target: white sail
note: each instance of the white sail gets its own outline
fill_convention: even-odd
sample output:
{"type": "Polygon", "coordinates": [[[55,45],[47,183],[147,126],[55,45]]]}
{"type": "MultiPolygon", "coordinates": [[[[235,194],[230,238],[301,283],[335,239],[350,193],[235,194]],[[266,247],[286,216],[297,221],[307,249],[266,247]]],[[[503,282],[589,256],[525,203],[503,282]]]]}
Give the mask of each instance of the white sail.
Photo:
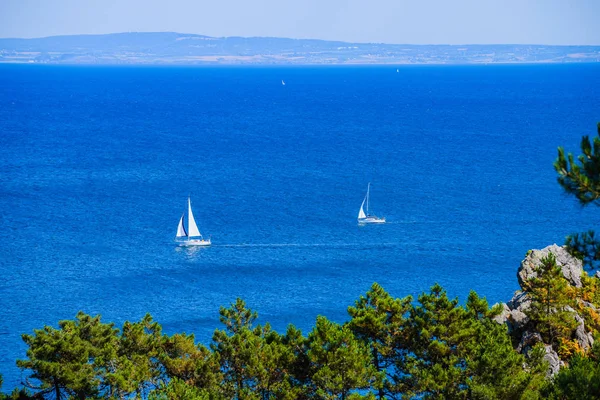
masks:
{"type": "Polygon", "coordinates": [[[194,218],[191,207],[191,202],[189,198],[188,199],[188,229],[189,235],[190,237],[201,236],[201,234],[199,231],[194,218]]]}
{"type": "Polygon", "coordinates": [[[358,216],[358,222],[360,225],[367,224],[382,224],[386,222],[384,217],[380,218],[376,216],[369,213],[369,204],[370,186],[369,182],[367,189],[367,193],[361,205],[358,216]],[[366,214],[363,207],[366,206],[366,214]]]}
{"type": "Polygon", "coordinates": [[[186,233],[185,228],[183,222],[184,216],[183,214],[180,219],[177,231],[176,237],[186,237],[187,235],[187,231],[186,233]]]}
{"type": "Polygon", "coordinates": [[[366,218],[366,215],[363,209],[364,204],[366,200],[366,197],[363,201],[363,203],[361,205],[358,216],[358,219],[362,219],[366,218]]]}

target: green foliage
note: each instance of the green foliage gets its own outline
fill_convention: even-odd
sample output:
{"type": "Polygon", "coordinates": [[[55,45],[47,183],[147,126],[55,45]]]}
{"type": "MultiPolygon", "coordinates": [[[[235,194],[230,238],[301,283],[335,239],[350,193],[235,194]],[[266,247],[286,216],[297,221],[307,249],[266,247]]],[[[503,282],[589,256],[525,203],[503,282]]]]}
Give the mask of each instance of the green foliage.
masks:
{"type": "Polygon", "coordinates": [[[405,316],[411,307],[412,297],[407,297],[403,299],[395,299],[391,296],[378,284],[374,283],[369,291],[355,302],[355,305],[348,308],[348,312],[352,319],[348,322],[348,326],[356,336],[360,340],[369,345],[371,356],[371,363],[377,373],[382,372],[383,380],[377,390],[378,398],[382,399],[386,396],[393,396],[398,394],[398,379],[394,366],[396,358],[404,351],[406,339],[403,332],[403,327],[406,321],[405,316]]]}
{"type": "Polygon", "coordinates": [[[160,372],[158,358],[161,341],[161,328],[159,324],[153,321],[148,313],[141,321],[133,323],[128,321],[124,323],[121,334],[108,356],[103,361],[102,369],[105,373],[105,386],[109,395],[121,398],[135,395],[145,397],[152,388],[159,384],[160,372]]]}
{"type": "Polygon", "coordinates": [[[0,393],[0,399],[5,400],[27,400],[37,399],[41,398],[32,394],[28,389],[24,388],[15,388],[11,394],[9,395],[4,394],[0,393]]]}
{"type": "Polygon", "coordinates": [[[275,398],[290,399],[295,398],[302,388],[292,386],[292,379],[290,372],[295,361],[296,356],[283,337],[271,330],[270,325],[253,327],[253,322],[258,317],[256,313],[246,308],[245,303],[239,298],[230,308],[220,308],[221,320],[227,330],[215,330],[213,337],[213,343],[211,347],[218,357],[223,378],[221,386],[224,395],[229,398],[241,399],[256,398],[275,398]]]}
{"type": "Polygon", "coordinates": [[[159,388],[152,391],[147,400],[208,400],[219,399],[216,397],[204,389],[200,389],[188,384],[177,378],[173,378],[166,384],[163,383],[159,388]]]}
{"type": "Polygon", "coordinates": [[[53,393],[56,399],[62,399],[70,396],[78,399],[95,398],[100,395],[102,379],[93,365],[96,358],[102,359],[105,353],[110,351],[115,339],[117,330],[113,328],[113,324],[104,324],[100,322],[100,316],[92,317],[80,312],[74,321],[67,320],[59,322],[59,330],[48,326],[40,330],[35,330],[33,335],[22,335],[23,340],[30,347],[27,351],[28,360],[18,360],[17,365],[24,370],[31,370],[32,374],[25,380],[29,388],[39,390],[41,394],[53,393]]]}
{"type": "Polygon", "coordinates": [[[554,167],[558,174],[558,182],[568,194],[574,195],[583,206],[590,204],[600,205],[600,122],[597,126],[599,137],[595,137],[592,142],[588,136],[583,137],[581,143],[581,148],[582,154],[578,156],[576,162],[571,152],[566,156],[563,148],[559,146],[558,153],[558,157],[554,164],[554,167]]]}
{"type": "Polygon", "coordinates": [[[308,358],[310,362],[312,379],[312,390],[317,397],[323,399],[347,399],[353,389],[367,389],[382,379],[370,362],[370,353],[367,345],[357,339],[349,328],[330,321],[322,316],[318,316],[314,329],[308,334],[308,358]]]}
{"type": "Polygon", "coordinates": [[[427,398],[465,398],[468,393],[466,384],[467,380],[466,360],[461,353],[464,349],[470,336],[474,333],[473,329],[470,325],[465,310],[458,306],[458,299],[450,300],[444,290],[437,284],[431,288],[431,293],[420,295],[418,299],[419,303],[410,310],[410,316],[406,328],[408,332],[408,352],[404,359],[404,363],[397,366],[401,372],[400,379],[404,384],[406,393],[411,397],[415,396],[427,398]]]}
{"type": "Polygon", "coordinates": [[[291,324],[283,336],[266,325],[254,325],[257,315],[239,299],[228,308],[220,308],[220,317],[225,329],[215,331],[210,349],[195,343],[194,336],[184,334],[164,335],[159,324],[148,315],[138,322],[125,322],[121,331],[81,312],[74,321],[61,321],[58,329],[48,327],[23,337],[29,347],[26,360],[18,360],[18,366],[31,373],[27,380],[36,392],[33,396],[24,389],[13,392],[10,398],[75,398],[205,399],[302,399],[449,398],[497,399],[536,398],[542,385],[544,369],[536,356],[527,360],[513,350],[505,327],[490,320],[500,311],[499,307],[489,308],[487,301],[471,292],[464,307],[449,298],[438,284],[429,293],[421,295],[416,305],[411,298],[395,299],[376,283],[348,309],[351,319],[343,326],[320,316],[307,338],[291,324]]]}
{"type": "Polygon", "coordinates": [[[409,340],[404,358],[398,361],[397,367],[404,385],[403,392],[409,397],[440,399],[452,398],[457,399],[477,398],[486,399],[513,399],[525,397],[535,398],[538,388],[537,382],[543,379],[542,371],[532,367],[527,372],[522,367],[527,364],[523,356],[515,352],[505,326],[498,324],[490,319],[500,311],[499,305],[490,309],[486,300],[471,292],[464,308],[460,306],[457,299],[448,299],[446,292],[438,285],[434,285],[429,293],[419,296],[419,304],[413,305],[405,328],[409,340]]]}
{"type": "Polygon", "coordinates": [[[204,346],[195,344],[194,335],[176,334],[171,337],[164,336],[162,340],[161,351],[159,358],[167,376],[194,387],[210,390],[218,387],[223,378],[220,370],[218,354],[212,352],[204,346]]]}
{"type": "Polygon", "coordinates": [[[219,312],[220,314],[220,320],[225,326],[227,331],[232,334],[235,334],[244,329],[251,328],[254,322],[258,316],[256,312],[246,308],[245,302],[241,299],[237,298],[235,303],[229,308],[221,307],[219,312]]]}
{"type": "Polygon", "coordinates": [[[290,375],[289,378],[293,388],[301,394],[307,391],[310,385],[311,374],[310,367],[310,362],[307,353],[308,343],[308,339],[302,335],[301,331],[292,325],[289,325],[286,332],[286,335],[282,337],[282,344],[288,348],[293,358],[291,363],[287,365],[287,369],[290,375]]]}
{"type": "MultiPolygon", "coordinates": [[[[568,194],[575,196],[583,207],[590,204],[600,205],[600,122],[597,126],[598,137],[594,137],[593,143],[587,135],[583,137],[581,143],[582,154],[575,159],[571,153],[565,156],[563,147],[558,147],[558,157],[553,165],[558,175],[558,182],[568,194]]],[[[565,243],[571,254],[583,261],[585,266],[596,269],[600,263],[600,239],[596,238],[593,230],[586,232],[568,235],[565,243]]]]}
{"type": "Polygon", "coordinates": [[[589,276],[584,270],[581,276],[582,287],[578,290],[577,297],[577,312],[584,318],[586,330],[592,333],[593,337],[600,336],[600,314],[598,310],[600,307],[600,280],[595,276],[589,276]],[[589,306],[591,303],[592,307],[589,306]]]}
{"type": "Polygon", "coordinates": [[[565,244],[570,254],[579,259],[582,260],[584,266],[593,269],[597,268],[600,261],[600,239],[596,237],[595,232],[591,229],[589,232],[577,233],[567,236],[565,244]]]}
{"type": "Polygon", "coordinates": [[[526,288],[532,300],[531,307],[525,311],[536,329],[541,335],[544,342],[550,344],[561,357],[569,357],[577,348],[577,344],[570,339],[577,324],[572,312],[567,311],[566,307],[576,307],[574,289],[570,286],[562,274],[560,267],[556,265],[555,257],[551,252],[547,257],[543,258],[540,265],[536,269],[536,277],[529,280],[526,288]]]}
{"type": "Polygon", "coordinates": [[[546,399],[548,388],[551,384],[547,376],[549,364],[545,359],[546,353],[546,349],[544,343],[536,343],[529,351],[526,359],[525,370],[530,374],[528,386],[521,397],[524,400],[533,400],[546,399]]]}
{"type": "Polygon", "coordinates": [[[539,368],[541,361],[536,359],[526,360],[524,356],[514,351],[510,337],[507,333],[507,327],[485,318],[477,326],[477,331],[472,341],[466,357],[468,379],[467,384],[469,388],[468,399],[517,399],[525,397],[536,398],[540,383],[544,381],[545,368],[539,368]],[[522,365],[528,365],[528,369],[524,369],[522,365]]]}
{"type": "Polygon", "coordinates": [[[568,368],[562,368],[554,379],[553,384],[547,394],[549,398],[560,399],[600,399],[600,342],[596,342],[592,350],[588,356],[577,354],[571,360],[568,368]]]}
{"type": "Polygon", "coordinates": [[[162,352],[162,338],[160,325],[152,320],[151,316],[147,315],[139,322],[123,324],[122,334],[111,324],[102,323],[99,316],[92,317],[80,311],[74,320],[59,321],[59,330],[48,326],[40,330],[35,330],[33,335],[23,335],[23,339],[28,346],[27,354],[28,360],[17,360],[17,365],[24,371],[32,371],[26,379],[27,387],[36,391],[38,396],[60,399],[73,398],[81,399],[104,398],[146,397],[150,390],[166,379],[163,373],[164,368],[160,363],[159,356],[162,352]]]}

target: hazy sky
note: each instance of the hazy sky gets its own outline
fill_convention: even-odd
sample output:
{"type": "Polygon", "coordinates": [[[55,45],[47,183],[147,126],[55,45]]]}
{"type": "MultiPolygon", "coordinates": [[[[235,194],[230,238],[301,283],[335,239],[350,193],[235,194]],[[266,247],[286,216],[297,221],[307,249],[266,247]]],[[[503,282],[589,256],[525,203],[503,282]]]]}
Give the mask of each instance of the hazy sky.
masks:
{"type": "Polygon", "coordinates": [[[472,44],[476,43],[547,44],[589,44],[600,45],[600,0],[304,0],[51,0],[0,0],[0,37],[21,37],[25,38],[72,34],[93,34],[136,31],[170,31],[218,36],[267,36],[367,42],[422,44],[472,44]]]}

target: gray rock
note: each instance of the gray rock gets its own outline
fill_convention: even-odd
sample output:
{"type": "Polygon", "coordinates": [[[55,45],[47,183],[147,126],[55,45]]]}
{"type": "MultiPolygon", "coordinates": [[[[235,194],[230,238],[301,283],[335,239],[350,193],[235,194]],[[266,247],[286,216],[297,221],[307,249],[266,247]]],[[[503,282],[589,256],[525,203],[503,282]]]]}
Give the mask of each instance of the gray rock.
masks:
{"type": "Polygon", "coordinates": [[[600,279],[600,271],[596,271],[595,276],[600,279]]]}
{"type": "Polygon", "coordinates": [[[531,301],[530,296],[526,292],[520,291],[516,291],[512,299],[507,303],[508,307],[512,310],[518,309],[519,311],[523,312],[530,308],[531,301]]]}
{"type": "Polygon", "coordinates": [[[517,331],[522,330],[526,326],[529,321],[529,319],[526,314],[521,311],[517,309],[511,311],[508,319],[509,321],[509,330],[513,331],[517,331]]]}
{"type": "Polygon", "coordinates": [[[543,358],[545,360],[548,362],[549,366],[547,374],[547,377],[551,377],[555,375],[559,372],[560,368],[563,364],[558,356],[558,354],[552,349],[551,345],[544,345],[546,353],[543,358]]]}
{"type": "MultiPolygon", "coordinates": [[[[563,310],[573,314],[577,314],[575,310],[570,306],[569,307],[568,305],[563,307],[563,310]]],[[[555,309],[553,308],[550,309],[552,310],[550,311],[555,312],[555,309]]]]}
{"type": "Polygon", "coordinates": [[[590,333],[586,332],[585,327],[585,322],[583,318],[577,314],[575,314],[575,318],[578,324],[578,325],[575,331],[575,338],[580,346],[585,350],[587,350],[592,347],[593,343],[593,337],[591,341],[589,340],[591,335],[590,333]]]}
{"type": "Polygon", "coordinates": [[[581,282],[582,264],[581,260],[576,259],[569,254],[565,247],[560,247],[555,244],[540,250],[533,250],[529,252],[519,267],[517,275],[519,283],[522,289],[525,289],[525,282],[538,275],[533,271],[541,264],[541,259],[546,257],[549,253],[553,253],[556,259],[557,266],[560,266],[564,277],[568,280],[570,284],[578,288],[582,286],[581,282]]]}
{"type": "Polygon", "coordinates": [[[527,354],[532,347],[536,344],[542,341],[541,335],[537,332],[526,331],[523,334],[520,342],[516,349],[516,351],[520,353],[527,354]]]}
{"type": "Polygon", "coordinates": [[[501,313],[493,318],[493,320],[499,324],[503,324],[506,323],[510,315],[511,311],[507,304],[503,303],[502,302],[503,309],[501,313]]]}

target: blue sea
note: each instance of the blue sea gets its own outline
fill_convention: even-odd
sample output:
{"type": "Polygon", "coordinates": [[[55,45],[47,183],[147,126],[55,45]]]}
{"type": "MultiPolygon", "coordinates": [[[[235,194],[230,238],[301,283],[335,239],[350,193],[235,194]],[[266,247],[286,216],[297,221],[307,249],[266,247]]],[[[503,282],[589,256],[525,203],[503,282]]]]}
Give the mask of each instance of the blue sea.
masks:
{"type": "Polygon", "coordinates": [[[462,302],[472,289],[492,303],[509,300],[517,287],[516,271],[527,250],[563,242],[566,234],[598,227],[598,208],[583,208],[560,190],[552,164],[559,145],[578,155],[581,135],[595,135],[600,115],[600,64],[562,65],[404,66],[330,67],[99,67],[0,65],[0,372],[5,378],[4,391],[16,387],[22,378],[14,360],[25,357],[26,348],[19,335],[74,317],[80,309],[118,324],[151,313],[167,333],[194,332],[198,341],[209,345],[213,330],[219,328],[218,311],[240,297],[259,314],[258,324],[269,322],[280,332],[293,323],[308,334],[318,314],[339,322],[347,320],[346,309],[376,281],[395,297],[420,294],[437,282],[462,302]],[[213,240],[211,248],[180,248],[172,241],[189,195],[201,232],[213,240]],[[359,227],[355,217],[371,181],[370,210],[389,221],[384,225],[359,227]]]}

